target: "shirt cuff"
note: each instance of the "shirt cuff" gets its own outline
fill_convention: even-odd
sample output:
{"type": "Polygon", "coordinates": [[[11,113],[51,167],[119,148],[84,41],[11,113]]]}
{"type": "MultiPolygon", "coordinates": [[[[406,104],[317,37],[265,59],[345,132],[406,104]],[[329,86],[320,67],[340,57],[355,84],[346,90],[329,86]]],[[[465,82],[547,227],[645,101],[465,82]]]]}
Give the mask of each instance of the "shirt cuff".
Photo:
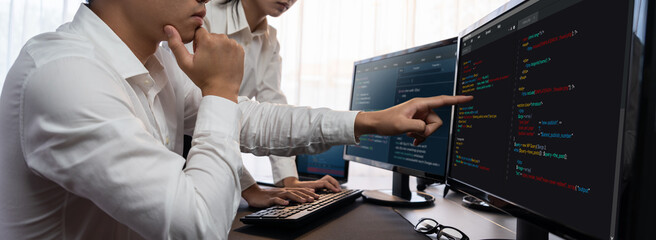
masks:
{"type": "MultiPolygon", "coordinates": [[[[233,141],[238,144],[240,140],[241,118],[242,114],[236,103],[221,97],[215,96],[204,96],[200,103],[197,115],[196,125],[194,131],[193,142],[200,135],[210,133],[221,138],[233,141]]],[[[238,173],[243,169],[243,163],[241,158],[226,158],[225,160],[229,165],[234,167],[238,173]]],[[[234,152],[239,152],[239,149],[235,149],[234,152]]],[[[240,185],[244,183],[236,183],[240,185]]],[[[240,179],[242,174],[239,174],[240,179]]]]}
{"type": "Polygon", "coordinates": [[[290,157],[286,157],[270,155],[269,157],[272,169],[274,184],[279,187],[284,187],[283,179],[290,177],[294,177],[298,179],[298,175],[295,160],[295,156],[290,157]]]}
{"type": "Polygon", "coordinates": [[[355,119],[359,111],[332,111],[326,114],[323,121],[321,126],[325,141],[333,145],[353,145],[358,143],[354,133],[355,119]]]}
{"type": "Polygon", "coordinates": [[[248,170],[244,167],[241,172],[240,177],[239,175],[240,179],[241,191],[243,191],[251,186],[256,183],[256,181],[252,176],[248,170]]]}
{"type": "Polygon", "coordinates": [[[194,131],[194,135],[199,132],[209,132],[218,133],[234,141],[239,142],[240,138],[241,120],[242,114],[236,103],[221,97],[215,96],[205,96],[201,101],[198,112],[196,126],[194,131]]]}

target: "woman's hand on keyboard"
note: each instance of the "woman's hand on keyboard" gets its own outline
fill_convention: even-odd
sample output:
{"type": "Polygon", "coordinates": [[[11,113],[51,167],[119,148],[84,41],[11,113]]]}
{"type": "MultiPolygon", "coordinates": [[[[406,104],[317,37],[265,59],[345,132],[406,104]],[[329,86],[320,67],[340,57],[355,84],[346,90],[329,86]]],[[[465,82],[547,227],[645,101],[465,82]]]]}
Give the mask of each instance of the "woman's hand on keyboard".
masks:
{"type": "Polygon", "coordinates": [[[275,205],[288,205],[292,201],[301,203],[312,202],[320,196],[314,193],[314,189],[308,188],[270,188],[262,189],[256,183],[242,192],[242,196],[248,203],[250,207],[263,208],[275,205]]]}
{"type": "Polygon", "coordinates": [[[283,182],[285,187],[303,188],[322,189],[327,189],[333,192],[340,192],[341,188],[340,183],[335,179],[329,175],[325,175],[325,176],[318,180],[312,181],[301,181],[294,177],[289,177],[284,179],[283,182]]]}

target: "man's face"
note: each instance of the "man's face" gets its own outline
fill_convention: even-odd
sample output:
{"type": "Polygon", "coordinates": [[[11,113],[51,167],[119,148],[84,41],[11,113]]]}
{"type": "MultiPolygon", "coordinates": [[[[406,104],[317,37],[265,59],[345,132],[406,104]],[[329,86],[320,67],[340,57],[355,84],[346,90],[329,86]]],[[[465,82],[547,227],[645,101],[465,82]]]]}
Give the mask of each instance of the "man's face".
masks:
{"type": "Polygon", "coordinates": [[[154,40],[163,41],[167,39],[167,37],[163,30],[165,25],[171,25],[175,27],[181,35],[183,42],[187,43],[193,40],[196,29],[200,27],[203,23],[203,18],[206,12],[205,7],[205,0],[201,1],[193,0],[124,0],[126,8],[125,10],[129,15],[129,17],[137,27],[137,34],[143,34],[154,40]]]}

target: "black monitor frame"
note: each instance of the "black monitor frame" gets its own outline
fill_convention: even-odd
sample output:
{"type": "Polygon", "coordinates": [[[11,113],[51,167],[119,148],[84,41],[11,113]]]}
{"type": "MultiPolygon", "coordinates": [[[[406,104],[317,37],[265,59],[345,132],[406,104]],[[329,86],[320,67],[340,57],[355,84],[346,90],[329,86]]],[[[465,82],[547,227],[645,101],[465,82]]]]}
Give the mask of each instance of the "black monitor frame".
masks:
{"type": "MultiPolygon", "coordinates": [[[[447,185],[452,189],[470,195],[487,202],[491,205],[518,218],[517,231],[517,239],[537,239],[536,237],[546,239],[548,232],[565,238],[582,239],[590,239],[595,237],[542,215],[520,205],[462,181],[451,177],[451,164],[447,168],[447,185]]],[[[632,178],[637,169],[634,168],[635,163],[654,167],[653,163],[645,164],[648,159],[642,155],[637,159],[635,155],[637,139],[635,135],[626,134],[626,131],[640,133],[644,130],[651,130],[647,136],[639,136],[643,139],[651,138],[653,150],[654,126],[647,128],[637,125],[638,119],[654,121],[655,109],[647,110],[643,108],[639,116],[632,118],[625,117],[624,126],[625,132],[621,149],[623,156],[620,163],[620,175],[617,180],[619,185],[618,192],[619,199],[617,212],[616,238],[621,239],[628,235],[626,228],[627,223],[621,222],[629,216],[634,220],[646,220],[645,214],[627,213],[627,185],[636,180],[632,178]]],[[[641,29],[637,29],[637,23],[646,13],[646,1],[635,0],[630,2],[631,17],[634,21],[628,20],[627,24],[634,27],[629,28],[633,34],[633,41],[627,44],[633,52],[628,58],[626,65],[633,64],[638,64],[641,68],[625,71],[626,85],[652,87],[651,94],[654,94],[653,79],[644,79],[652,82],[641,83],[642,75],[642,58],[644,53],[641,44],[645,43],[644,39],[636,36],[641,29]]],[[[523,4],[531,0],[511,0],[471,26],[462,31],[459,35],[459,42],[465,36],[477,30],[481,31],[485,25],[505,16],[504,14],[520,9],[523,4]]],[[[629,110],[629,104],[633,104],[633,108],[637,109],[647,104],[653,108],[654,96],[650,97],[649,103],[644,96],[642,100],[638,102],[639,94],[628,95],[629,88],[623,94],[627,103],[624,107],[629,110]]],[[[449,161],[453,160],[454,126],[454,120],[451,123],[449,161]]],[[[458,57],[459,59],[464,47],[459,44],[458,57]]],[[[654,190],[650,189],[650,196],[654,199],[654,190]]],[[[654,156],[643,148],[645,155],[654,156]]],[[[649,93],[649,89],[643,89],[642,94],[649,93]]],[[[632,195],[635,199],[638,194],[636,190],[632,195]]],[[[634,93],[641,93],[640,89],[635,89],[634,93]]],[[[650,180],[650,186],[654,186],[654,180],[650,180]]],[[[634,211],[641,206],[632,206],[634,211]]],[[[654,17],[650,16],[649,21],[654,21],[654,17]]],[[[644,142],[637,145],[644,147],[644,142]]],[[[655,26],[651,22],[652,30],[655,26]]],[[[648,189],[642,186],[641,190],[648,189]]],[[[456,76],[460,73],[457,69],[456,76]]],[[[651,221],[653,216],[648,217],[651,221]]],[[[653,78],[653,73],[649,76],[653,78]]]]}
{"type": "MultiPolygon", "coordinates": [[[[444,183],[446,180],[446,167],[444,175],[438,175],[417,169],[386,163],[372,159],[364,158],[347,154],[347,147],[345,147],[343,156],[345,160],[357,162],[368,165],[392,171],[394,175],[392,192],[394,196],[404,199],[409,200],[416,197],[416,193],[411,192],[409,188],[409,175],[432,180],[438,183],[444,183]]],[[[447,46],[458,43],[458,37],[453,37],[428,44],[415,47],[374,57],[354,62],[354,69],[353,82],[355,78],[356,67],[361,64],[404,55],[420,51],[447,46]]],[[[370,199],[371,201],[387,205],[420,207],[432,204],[433,198],[427,202],[417,203],[398,203],[380,202],[374,199],[370,199]]],[[[350,102],[353,101],[354,88],[352,88],[350,102]]],[[[432,196],[422,193],[419,194],[423,194],[420,198],[428,197],[432,198],[432,196]]],[[[448,187],[445,191],[447,193],[448,187]]],[[[448,153],[448,145],[447,150],[448,153]]]]}
{"type": "MultiPolygon", "coordinates": [[[[646,23],[644,42],[644,57],[642,73],[641,92],[637,138],[635,163],[628,166],[629,172],[633,175],[627,186],[622,209],[622,223],[620,227],[622,235],[621,239],[646,239],[653,238],[653,219],[656,214],[656,179],[652,176],[656,170],[656,136],[656,15],[656,4],[651,3],[647,7],[646,23]]],[[[643,4],[647,4],[645,0],[643,4]]]]}

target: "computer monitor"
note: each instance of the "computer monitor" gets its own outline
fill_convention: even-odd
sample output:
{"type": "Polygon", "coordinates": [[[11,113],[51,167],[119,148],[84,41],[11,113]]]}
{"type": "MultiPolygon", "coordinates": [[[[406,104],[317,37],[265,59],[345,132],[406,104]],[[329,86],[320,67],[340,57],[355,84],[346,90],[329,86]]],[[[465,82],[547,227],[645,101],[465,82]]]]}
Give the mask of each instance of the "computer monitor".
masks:
{"type": "Polygon", "coordinates": [[[639,72],[641,46],[634,23],[640,20],[640,4],[628,1],[561,0],[529,0],[510,2],[460,34],[456,83],[456,95],[474,95],[474,100],[456,107],[451,128],[450,158],[447,185],[474,196],[518,217],[518,239],[534,234],[545,239],[548,231],[564,237],[610,239],[618,238],[623,190],[631,174],[625,171],[633,161],[637,117],[639,72]]]}
{"type": "MultiPolygon", "coordinates": [[[[335,146],[324,152],[316,154],[300,154],[295,156],[296,170],[298,175],[298,179],[302,181],[311,181],[318,180],[327,175],[329,175],[336,179],[341,185],[348,181],[348,172],[349,162],[343,159],[343,152],[344,146],[335,146]]],[[[243,166],[248,169],[250,173],[259,185],[270,186],[275,186],[271,163],[268,156],[258,156],[242,153],[243,166]]]]}
{"type": "MultiPolygon", "coordinates": [[[[372,111],[381,110],[402,103],[415,97],[425,97],[441,95],[453,95],[457,44],[457,37],[396,52],[355,62],[350,110],[372,111]]],[[[365,191],[364,195],[366,199],[375,202],[396,205],[412,205],[419,206],[433,203],[434,197],[424,193],[410,192],[408,184],[408,174],[411,175],[443,181],[445,175],[448,144],[448,127],[439,129],[418,146],[413,146],[413,139],[404,135],[394,136],[364,135],[360,137],[360,144],[352,146],[347,146],[344,153],[344,158],[350,160],[394,171],[394,188],[390,191],[365,191]]],[[[445,126],[449,126],[452,111],[452,107],[433,109],[443,121],[445,126]]]]}
{"type": "Polygon", "coordinates": [[[312,155],[306,154],[296,155],[296,161],[297,171],[299,176],[299,180],[306,181],[318,180],[326,175],[330,175],[342,184],[346,183],[348,180],[348,170],[349,162],[343,159],[344,145],[332,146],[328,151],[312,155]]]}

